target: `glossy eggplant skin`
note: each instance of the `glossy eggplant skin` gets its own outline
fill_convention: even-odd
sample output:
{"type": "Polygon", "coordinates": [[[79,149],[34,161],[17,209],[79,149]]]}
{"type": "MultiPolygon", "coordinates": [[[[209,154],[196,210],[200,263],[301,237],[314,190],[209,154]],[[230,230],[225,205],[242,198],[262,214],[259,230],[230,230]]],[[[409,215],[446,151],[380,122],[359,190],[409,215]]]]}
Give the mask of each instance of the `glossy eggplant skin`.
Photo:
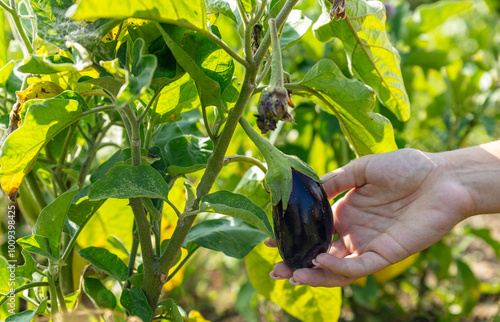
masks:
{"type": "Polygon", "coordinates": [[[303,174],[292,169],[292,190],[287,208],[284,212],[281,200],[277,205],[273,207],[273,214],[274,228],[277,245],[281,256],[287,265],[293,269],[313,267],[312,261],[317,255],[328,251],[333,235],[334,227],[332,210],[325,191],[321,184],[303,174]]]}

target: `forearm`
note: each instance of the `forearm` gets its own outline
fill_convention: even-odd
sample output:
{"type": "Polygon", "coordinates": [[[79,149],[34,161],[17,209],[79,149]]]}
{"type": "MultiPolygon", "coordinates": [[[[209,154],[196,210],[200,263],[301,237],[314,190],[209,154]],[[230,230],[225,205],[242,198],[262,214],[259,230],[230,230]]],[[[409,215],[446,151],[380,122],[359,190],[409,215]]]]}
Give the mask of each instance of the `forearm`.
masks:
{"type": "Polygon", "coordinates": [[[450,174],[456,177],[462,185],[466,188],[470,195],[473,203],[472,211],[469,215],[496,213],[500,213],[500,140],[478,146],[441,153],[446,161],[450,174]]]}

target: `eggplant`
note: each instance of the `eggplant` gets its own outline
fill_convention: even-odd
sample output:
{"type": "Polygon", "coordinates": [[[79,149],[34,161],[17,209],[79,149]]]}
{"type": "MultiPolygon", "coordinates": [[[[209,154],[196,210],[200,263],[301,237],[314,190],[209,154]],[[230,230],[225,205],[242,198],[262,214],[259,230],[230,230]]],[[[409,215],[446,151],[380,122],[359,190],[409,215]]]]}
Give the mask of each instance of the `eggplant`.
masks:
{"type": "Polygon", "coordinates": [[[312,261],[318,254],[327,252],[331,244],[334,230],[333,215],[332,210],[325,191],[322,185],[311,178],[297,171],[292,168],[292,191],[286,208],[284,211],[281,199],[273,208],[273,217],[275,236],[280,255],[288,266],[293,269],[313,267],[312,261]]]}

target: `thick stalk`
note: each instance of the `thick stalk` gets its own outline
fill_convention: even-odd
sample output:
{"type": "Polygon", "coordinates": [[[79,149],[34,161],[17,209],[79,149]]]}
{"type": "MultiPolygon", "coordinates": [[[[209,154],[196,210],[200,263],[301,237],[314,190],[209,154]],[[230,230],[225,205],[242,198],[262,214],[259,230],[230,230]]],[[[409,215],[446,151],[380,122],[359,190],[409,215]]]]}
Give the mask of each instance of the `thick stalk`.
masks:
{"type": "MultiPolygon", "coordinates": [[[[225,154],[240,118],[252,94],[255,87],[255,80],[257,69],[256,67],[246,71],[242,88],[238,99],[234,107],[229,111],[227,121],[215,148],[207,163],[207,167],[197,189],[197,198],[192,205],[187,205],[183,213],[187,213],[198,210],[200,201],[203,196],[208,194],[223,166],[225,154]]],[[[183,221],[179,221],[167,247],[160,258],[160,270],[164,275],[170,269],[196,217],[197,216],[189,216],[183,221]]],[[[157,289],[162,289],[160,284],[157,289]]]]}
{"type": "MultiPolygon", "coordinates": [[[[197,188],[196,199],[191,205],[186,204],[184,214],[198,210],[200,201],[202,197],[208,194],[223,166],[225,154],[240,118],[256,86],[255,83],[256,75],[265,53],[270,42],[268,40],[266,44],[260,48],[263,52],[257,60],[252,64],[245,61],[244,67],[246,67],[245,76],[238,100],[233,108],[229,111],[226,124],[207,163],[207,167],[203,175],[197,188]]],[[[169,242],[159,261],[159,268],[163,275],[167,275],[190,229],[197,216],[189,216],[183,221],[179,221],[169,242]]],[[[277,18],[277,26],[281,27],[298,0],[288,0],[283,8],[277,18]]],[[[155,304],[160,294],[162,285],[160,282],[156,287],[156,295],[155,304]]],[[[162,282],[166,280],[162,278],[162,282]]]]}
{"type": "MultiPolygon", "coordinates": [[[[140,243],[143,260],[144,274],[144,278],[142,288],[148,300],[150,307],[155,310],[159,294],[157,287],[159,283],[159,275],[156,269],[157,260],[154,254],[151,238],[151,224],[149,221],[141,199],[139,198],[130,198],[130,203],[134,216],[140,243]]],[[[124,122],[128,121],[131,126],[129,135],[131,144],[132,166],[137,166],[141,165],[141,149],[140,124],[130,106],[126,106],[123,110],[125,117],[124,122]]]]}

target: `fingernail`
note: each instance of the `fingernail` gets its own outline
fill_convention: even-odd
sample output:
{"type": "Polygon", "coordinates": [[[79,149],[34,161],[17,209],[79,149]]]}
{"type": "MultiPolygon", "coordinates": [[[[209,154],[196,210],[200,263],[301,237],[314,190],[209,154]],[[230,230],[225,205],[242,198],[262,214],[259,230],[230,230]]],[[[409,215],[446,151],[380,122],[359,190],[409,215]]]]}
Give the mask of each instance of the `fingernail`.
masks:
{"type": "Polygon", "coordinates": [[[271,271],[269,274],[269,276],[273,279],[278,280],[280,280],[285,279],[281,277],[276,275],[274,272],[275,271],[271,271]]]}
{"type": "Polygon", "coordinates": [[[293,279],[293,278],[292,276],[289,280],[290,284],[295,285],[299,286],[297,285],[302,285],[301,283],[297,282],[293,279]]]}
{"type": "Polygon", "coordinates": [[[316,259],[313,259],[312,262],[313,265],[317,267],[322,267],[322,265],[317,262],[316,259]]]}

